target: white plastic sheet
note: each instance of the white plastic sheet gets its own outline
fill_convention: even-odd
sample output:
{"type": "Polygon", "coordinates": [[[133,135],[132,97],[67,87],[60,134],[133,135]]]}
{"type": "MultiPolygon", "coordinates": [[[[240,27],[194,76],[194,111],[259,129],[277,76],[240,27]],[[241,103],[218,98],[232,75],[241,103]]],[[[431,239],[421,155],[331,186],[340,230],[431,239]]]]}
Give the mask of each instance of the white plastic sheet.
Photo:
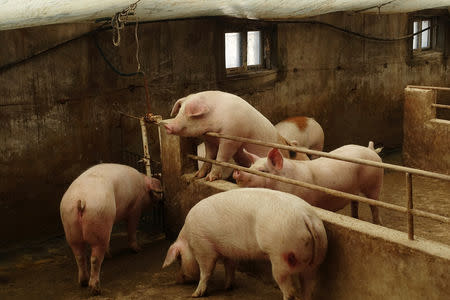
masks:
{"type": "MultiPolygon", "coordinates": [[[[143,21],[152,20],[160,20],[206,16],[230,16],[254,19],[268,19],[299,18],[339,11],[362,11],[366,13],[388,13],[409,12],[424,9],[441,7],[448,8],[450,4],[450,0],[304,0],[141,0],[138,4],[136,11],[139,19],[143,21]]],[[[60,23],[91,21],[98,19],[111,17],[116,12],[121,11],[137,0],[104,0],[100,1],[88,0],[0,0],[0,30],[60,23]]]]}

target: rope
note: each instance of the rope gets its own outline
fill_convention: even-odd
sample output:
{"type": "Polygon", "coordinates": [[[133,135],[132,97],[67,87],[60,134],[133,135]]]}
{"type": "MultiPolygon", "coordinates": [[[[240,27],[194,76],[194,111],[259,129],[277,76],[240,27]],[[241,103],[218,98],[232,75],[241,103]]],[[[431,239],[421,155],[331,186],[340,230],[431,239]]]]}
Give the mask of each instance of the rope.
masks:
{"type": "Polygon", "coordinates": [[[111,26],[113,29],[113,35],[112,39],[114,46],[119,46],[120,44],[120,30],[122,30],[127,22],[128,22],[128,17],[131,15],[135,15],[135,10],[137,6],[137,3],[141,1],[141,0],[136,1],[136,2],[131,4],[126,8],[121,11],[116,13],[111,19],[111,26]]]}

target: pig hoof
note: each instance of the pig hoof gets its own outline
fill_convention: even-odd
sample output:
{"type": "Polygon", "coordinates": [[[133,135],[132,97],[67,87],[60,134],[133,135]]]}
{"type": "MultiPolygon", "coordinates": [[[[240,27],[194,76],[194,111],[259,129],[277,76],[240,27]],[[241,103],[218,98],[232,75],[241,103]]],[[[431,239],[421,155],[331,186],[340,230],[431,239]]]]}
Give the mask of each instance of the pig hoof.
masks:
{"type": "Polygon", "coordinates": [[[137,245],[133,245],[130,247],[134,253],[138,253],[143,249],[137,245]]]}
{"type": "Polygon", "coordinates": [[[198,291],[196,290],[192,295],[191,297],[195,298],[202,297],[205,295],[205,291],[198,291]]]}
{"type": "Polygon", "coordinates": [[[91,295],[96,296],[101,294],[101,290],[99,284],[95,284],[97,285],[91,287],[91,295]]]}
{"type": "Polygon", "coordinates": [[[205,173],[203,172],[198,171],[195,173],[195,177],[197,178],[201,178],[205,177],[205,173]]]}
{"type": "Polygon", "coordinates": [[[88,285],[89,280],[87,279],[83,279],[79,280],[79,283],[81,287],[87,287],[88,285]]]}
{"type": "Polygon", "coordinates": [[[206,177],[207,182],[208,181],[214,181],[219,179],[220,178],[216,175],[207,174],[209,175],[206,177]]]}

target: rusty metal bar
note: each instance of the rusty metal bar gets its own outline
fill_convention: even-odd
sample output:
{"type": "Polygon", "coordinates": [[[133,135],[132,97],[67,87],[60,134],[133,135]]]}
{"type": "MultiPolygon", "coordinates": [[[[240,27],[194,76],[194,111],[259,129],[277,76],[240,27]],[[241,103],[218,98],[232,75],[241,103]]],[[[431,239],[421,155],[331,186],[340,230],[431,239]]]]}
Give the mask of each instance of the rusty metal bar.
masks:
{"type": "MultiPolygon", "coordinates": [[[[339,197],[345,198],[380,207],[404,213],[407,213],[407,208],[393,204],[371,199],[364,197],[335,190],[299,181],[251,169],[226,162],[222,162],[189,154],[187,156],[192,159],[211,163],[226,167],[228,167],[264,177],[274,179],[282,182],[320,191],[339,197]]],[[[414,209],[410,209],[411,214],[439,221],[445,223],[450,224],[450,218],[432,213],[422,211],[414,209]]]]}
{"type": "Polygon", "coordinates": [[[431,106],[439,108],[443,108],[450,109],[450,105],[438,104],[431,104],[431,106]]]}
{"type": "Polygon", "coordinates": [[[427,171],[406,167],[390,164],[377,162],[369,160],[354,158],[345,157],[340,155],[332,154],[325,152],[314,150],[309,149],[304,147],[297,147],[278,144],[277,143],[263,142],[251,139],[216,133],[209,132],[204,135],[233,140],[241,142],[251,143],[263,146],[271,147],[290,151],[301,152],[314,155],[326,157],[339,160],[367,165],[376,167],[389,169],[397,171],[406,172],[417,175],[450,181],[450,175],[442,174],[434,172],[427,171]]]}
{"type": "Polygon", "coordinates": [[[405,173],[406,177],[406,182],[407,202],[407,220],[408,238],[411,240],[415,239],[414,238],[414,228],[413,215],[411,212],[412,208],[413,210],[412,188],[412,177],[410,173],[405,173]]]}
{"type": "Polygon", "coordinates": [[[413,88],[424,89],[441,90],[446,91],[450,91],[450,88],[446,87],[442,87],[426,86],[409,85],[408,84],[407,88],[413,88]]]}

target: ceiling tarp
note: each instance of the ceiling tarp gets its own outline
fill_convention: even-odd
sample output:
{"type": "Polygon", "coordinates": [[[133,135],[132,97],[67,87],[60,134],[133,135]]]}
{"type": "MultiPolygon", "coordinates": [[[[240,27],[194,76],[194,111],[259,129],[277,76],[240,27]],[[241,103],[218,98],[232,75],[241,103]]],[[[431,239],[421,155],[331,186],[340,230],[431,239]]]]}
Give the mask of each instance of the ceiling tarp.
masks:
{"type": "MultiPolygon", "coordinates": [[[[450,6],[450,0],[139,0],[135,11],[140,21],[162,20],[208,16],[228,16],[255,19],[270,19],[301,18],[339,11],[352,11],[370,13],[398,13],[415,11],[425,9],[450,6]]],[[[117,12],[126,8],[137,0],[103,0],[99,1],[91,0],[0,0],[0,30],[10,29],[51,24],[90,21],[98,19],[111,17],[117,12]]]]}

